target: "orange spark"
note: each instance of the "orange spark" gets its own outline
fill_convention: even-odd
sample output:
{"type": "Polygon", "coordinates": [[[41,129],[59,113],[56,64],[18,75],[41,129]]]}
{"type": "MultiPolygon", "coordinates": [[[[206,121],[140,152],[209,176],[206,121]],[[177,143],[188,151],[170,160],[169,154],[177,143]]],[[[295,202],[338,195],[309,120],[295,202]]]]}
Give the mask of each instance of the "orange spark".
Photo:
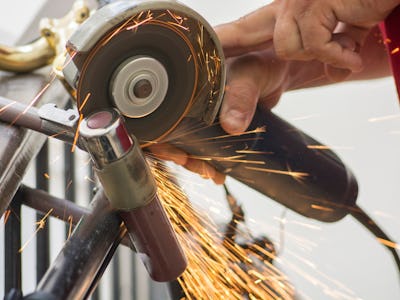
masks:
{"type": "Polygon", "coordinates": [[[15,104],[16,102],[17,104],[17,101],[13,101],[3,107],[1,108],[0,109],[0,114],[4,112],[7,108],[15,104]]]}
{"type": "Polygon", "coordinates": [[[59,136],[60,135],[65,134],[69,132],[68,130],[64,130],[62,131],[61,131],[52,135],[48,136],[54,138],[55,138],[59,136]]]}
{"type": "Polygon", "coordinates": [[[85,106],[87,102],[91,96],[91,94],[92,93],[88,92],[83,101],[81,105],[79,106],[78,110],[80,113],[85,106]]]}
{"type": "Polygon", "coordinates": [[[389,115],[381,117],[377,117],[368,119],[368,122],[378,122],[391,120],[400,118],[400,114],[397,114],[393,115],[389,115]]]}
{"type": "Polygon", "coordinates": [[[318,210],[330,212],[334,211],[332,210],[334,209],[318,205],[313,204],[312,206],[311,204],[311,208],[318,210]]]}
{"type": "Polygon", "coordinates": [[[300,178],[309,176],[309,174],[307,173],[301,172],[287,171],[272,169],[262,168],[250,167],[246,167],[246,169],[263,172],[271,173],[275,174],[286,175],[291,176],[295,178],[300,178]]]}
{"type": "Polygon", "coordinates": [[[236,150],[236,153],[241,154],[257,154],[261,155],[266,154],[274,154],[274,152],[261,151],[249,150],[236,150]]]}
{"type": "Polygon", "coordinates": [[[391,54],[393,55],[399,52],[400,51],[399,47],[396,48],[391,51],[391,54]]]}
{"type": "Polygon", "coordinates": [[[50,179],[50,177],[48,173],[47,172],[42,175],[47,179],[50,179]]]}
{"type": "Polygon", "coordinates": [[[174,22],[169,22],[171,21],[167,22],[169,24],[180,28],[186,31],[189,31],[189,28],[174,22]]]}
{"type": "Polygon", "coordinates": [[[47,219],[53,210],[54,209],[50,209],[43,218],[36,222],[37,227],[35,231],[32,235],[17,252],[22,253],[23,251],[29,243],[30,243],[33,238],[39,231],[45,227],[47,219]]]}
{"type": "Polygon", "coordinates": [[[389,241],[385,239],[379,238],[376,239],[382,244],[386,246],[391,248],[400,250],[400,246],[396,243],[391,241],[389,241]]]}
{"type": "Polygon", "coordinates": [[[353,149],[353,147],[339,146],[335,146],[317,145],[307,145],[308,150],[309,149],[322,150],[334,150],[332,149],[341,150],[349,150],[353,149]]]}
{"type": "Polygon", "coordinates": [[[79,135],[79,131],[80,125],[83,119],[83,115],[81,113],[80,115],[77,127],[75,134],[74,139],[71,150],[71,152],[74,152],[76,147],[77,142],[79,135]]]}
{"type": "Polygon", "coordinates": [[[130,30],[137,29],[139,26],[144,24],[152,20],[154,18],[150,16],[150,17],[139,22],[134,21],[135,23],[135,24],[130,26],[126,28],[126,30],[130,30]]]}
{"type": "Polygon", "coordinates": [[[67,191],[70,187],[71,186],[73,181],[71,180],[69,180],[66,186],[65,190],[67,191]]]}
{"type": "Polygon", "coordinates": [[[4,214],[4,224],[6,224],[11,214],[11,209],[7,209],[4,214]]]}
{"type": "Polygon", "coordinates": [[[393,41],[389,38],[385,38],[384,43],[387,44],[391,43],[393,41]]]}
{"type": "Polygon", "coordinates": [[[55,80],[56,76],[55,74],[54,74],[47,84],[40,90],[37,94],[30,102],[26,107],[23,112],[14,119],[10,124],[10,126],[13,126],[23,114],[25,114],[29,109],[35,105],[40,98],[46,91],[50,86],[53,81],[55,80]]]}
{"type": "MultiPolygon", "coordinates": [[[[72,62],[74,58],[77,54],[77,51],[74,51],[72,55],[70,55],[69,59],[65,61],[63,65],[61,66],[57,66],[56,69],[57,71],[61,71],[65,69],[69,64],[70,63],[72,62]]],[[[65,54],[68,52],[66,51],[63,53],[65,54]]]]}
{"type": "Polygon", "coordinates": [[[73,224],[72,220],[73,222],[73,218],[71,214],[69,217],[68,215],[68,220],[69,226],[67,239],[69,239],[72,233],[73,224]]]}

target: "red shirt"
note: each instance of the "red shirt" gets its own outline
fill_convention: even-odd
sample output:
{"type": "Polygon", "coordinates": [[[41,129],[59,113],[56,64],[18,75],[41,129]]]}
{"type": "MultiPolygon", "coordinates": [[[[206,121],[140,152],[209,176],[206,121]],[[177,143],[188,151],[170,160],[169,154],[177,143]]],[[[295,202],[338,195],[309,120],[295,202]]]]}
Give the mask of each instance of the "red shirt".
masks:
{"type": "Polygon", "coordinates": [[[381,30],[383,34],[384,40],[388,50],[391,63],[392,71],[396,84],[398,94],[400,100],[400,6],[398,6],[386,19],[381,25],[381,30]]]}

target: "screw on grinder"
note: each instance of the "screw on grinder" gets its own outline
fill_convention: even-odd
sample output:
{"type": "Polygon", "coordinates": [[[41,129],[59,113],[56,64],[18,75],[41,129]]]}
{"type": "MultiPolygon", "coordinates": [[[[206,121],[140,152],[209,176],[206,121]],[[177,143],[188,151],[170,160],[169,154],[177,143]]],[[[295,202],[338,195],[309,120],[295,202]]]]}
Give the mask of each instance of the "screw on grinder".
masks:
{"type": "Polygon", "coordinates": [[[222,98],[225,82],[225,64],[222,48],[212,27],[197,13],[176,1],[168,0],[117,1],[103,7],[90,17],[71,38],[67,45],[69,55],[64,72],[65,78],[77,92],[77,102],[84,116],[98,110],[117,108],[125,117],[128,130],[138,138],[142,146],[157,142],[169,142],[193,155],[206,160],[221,172],[240,181],[289,208],[305,216],[326,222],[334,222],[344,217],[355,204],[358,192],[357,181],[351,172],[334,152],[269,111],[258,109],[247,132],[240,136],[227,136],[219,124],[217,116],[222,98]]]}

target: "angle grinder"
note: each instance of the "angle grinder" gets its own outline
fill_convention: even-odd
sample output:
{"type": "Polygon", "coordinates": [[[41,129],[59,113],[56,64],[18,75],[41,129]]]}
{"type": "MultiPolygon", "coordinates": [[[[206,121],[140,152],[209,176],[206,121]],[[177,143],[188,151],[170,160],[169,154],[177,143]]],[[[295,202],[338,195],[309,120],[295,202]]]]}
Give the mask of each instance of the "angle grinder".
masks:
{"type": "Polygon", "coordinates": [[[169,142],[193,155],[205,158],[221,172],[233,177],[291,209],[305,216],[326,222],[336,221],[344,217],[355,203],[358,191],[357,183],[353,175],[334,152],[269,111],[257,110],[248,133],[240,136],[227,136],[218,123],[218,112],[223,96],[225,81],[225,64],[222,48],[214,31],[204,18],[184,5],[172,0],[117,1],[103,7],[90,17],[70,39],[67,45],[68,57],[64,72],[65,78],[76,91],[78,108],[84,117],[95,112],[112,108],[117,109],[124,117],[128,131],[137,137],[142,147],[158,142],[169,142]],[[256,166],[248,162],[257,162],[256,166]]]}

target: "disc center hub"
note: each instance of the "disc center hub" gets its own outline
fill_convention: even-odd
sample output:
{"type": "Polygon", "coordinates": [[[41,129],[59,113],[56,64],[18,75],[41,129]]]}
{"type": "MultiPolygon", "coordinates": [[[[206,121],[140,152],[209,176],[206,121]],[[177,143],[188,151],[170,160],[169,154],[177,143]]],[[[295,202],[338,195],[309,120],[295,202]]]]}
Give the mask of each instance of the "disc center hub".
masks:
{"type": "Polygon", "coordinates": [[[124,115],[131,118],[140,118],[148,115],[155,111],[163,102],[168,90],[168,75],[164,66],[157,60],[151,57],[143,56],[137,56],[125,60],[116,70],[113,74],[111,82],[111,92],[113,100],[116,106],[120,111],[124,115]]]}

